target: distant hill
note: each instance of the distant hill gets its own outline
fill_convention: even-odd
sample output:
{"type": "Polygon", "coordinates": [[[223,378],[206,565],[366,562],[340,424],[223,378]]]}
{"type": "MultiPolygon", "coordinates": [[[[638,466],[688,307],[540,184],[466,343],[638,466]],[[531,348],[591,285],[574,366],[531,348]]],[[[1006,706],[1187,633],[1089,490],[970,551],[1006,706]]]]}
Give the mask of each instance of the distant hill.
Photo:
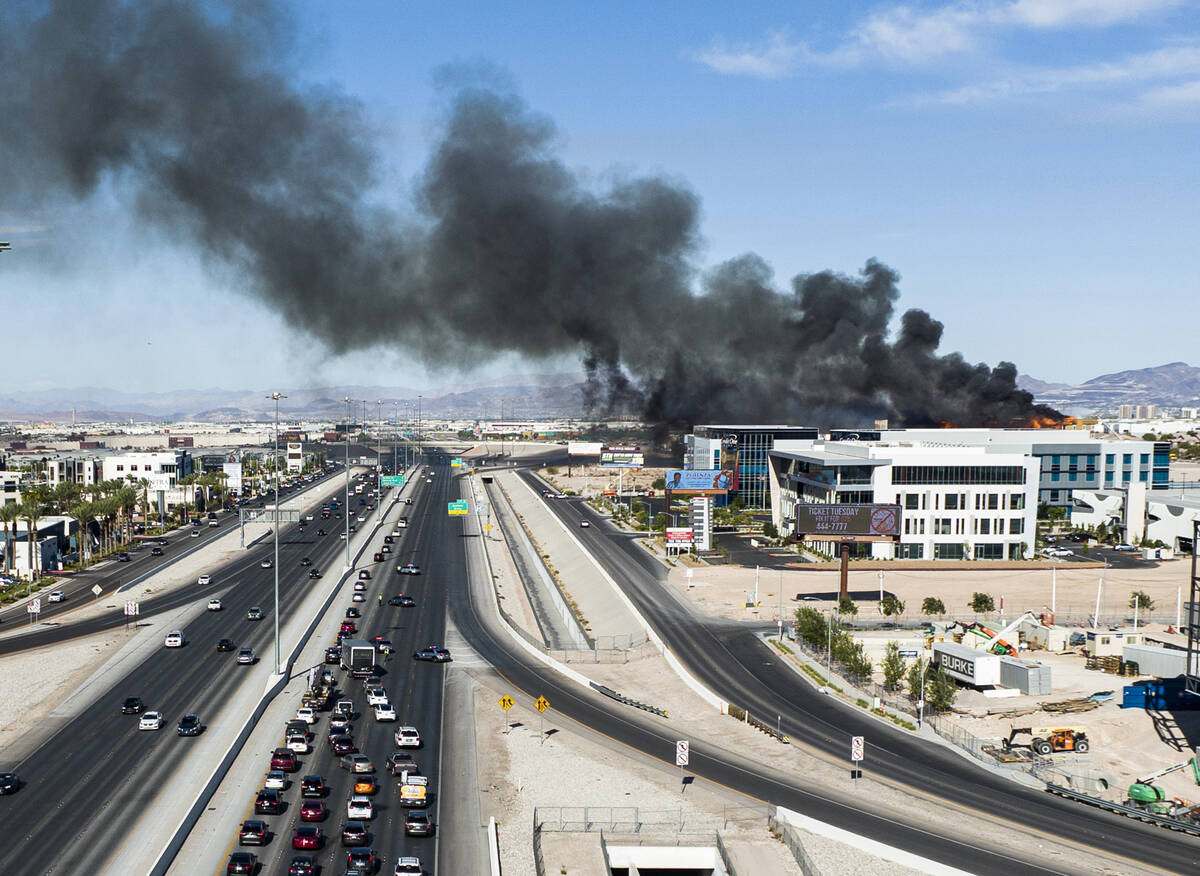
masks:
{"type": "Polygon", "coordinates": [[[1035,394],[1036,401],[1060,408],[1108,409],[1123,404],[1153,404],[1163,406],[1200,405],[1200,369],[1183,362],[1172,362],[1164,365],[1141,369],[1129,370],[1098,376],[1078,385],[1048,383],[1025,375],[1018,376],[1018,385],[1035,394]]]}
{"type": "MultiPolygon", "coordinates": [[[[281,416],[291,419],[324,419],[340,421],[346,419],[345,397],[355,400],[350,417],[356,421],[363,419],[362,399],[367,399],[366,419],[375,419],[381,412],[375,401],[382,400],[382,415],[390,420],[396,413],[407,418],[419,399],[422,413],[430,417],[532,419],[579,415],[582,409],[583,375],[576,374],[513,376],[428,390],[397,386],[353,385],[280,389],[287,398],[280,403],[281,416]]],[[[155,393],[134,393],[95,387],[14,392],[0,397],[0,420],[71,422],[73,409],[77,421],[165,421],[232,422],[267,419],[275,411],[267,390],[229,390],[218,388],[155,393]]]]}

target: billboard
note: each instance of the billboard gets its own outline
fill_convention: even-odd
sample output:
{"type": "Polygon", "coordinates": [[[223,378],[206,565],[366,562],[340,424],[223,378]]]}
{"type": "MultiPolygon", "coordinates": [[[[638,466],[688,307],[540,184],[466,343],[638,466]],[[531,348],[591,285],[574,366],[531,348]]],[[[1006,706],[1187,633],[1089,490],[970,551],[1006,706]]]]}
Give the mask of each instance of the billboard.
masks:
{"type": "Polygon", "coordinates": [[[569,456],[600,456],[603,448],[602,442],[591,442],[569,441],[567,445],[567,451],[569,456]]]}
{"type": "Polygon", "coordinates": [[[795,509],[795,531],[798,535],[821,536],[867,536],[900,537],[900,507],[896,505],[864,504],[796,504],[795,509]]]}
{"type": "Polygon", "coordinates": [[[644,467],[644,456],[637,446],[617,446],[615,447],[602,447],[600,454],[600,465],[604,467],[633,468],[644,467]]]}
{"type": "Polygon", "coordinates": [[[680,527],[676,528],[668,527],[665,531],[665,540],[667,544],[672,546],[681,545],[692,545],[694,541],[694,534],[691,527],[680,527]]]}
{"type": "Polygon", "coordinates": [[[733,438],[733,444],[723,443],[721,453],[721,460],[720,469],[724,471],[730,471],[732,475],[731,483],[728,489],[735,492],[739,489],[738,466],[739,451],[736,445],[736,436],[729,436],[733,438]]]}
{"type": "Polygon", "coordinates": [[[237,462],[226,462],[222,464],[222,472],[226,475],[225,484],[228,489],[240,495],[242,491],[242,481],[243,477],[242,464],[237,462]]]}
{"type": "Polygon", "coordinates": [[[730,470],[713,469],[703,470],[668,470],[665,479],[666,489],[675,492],[711,495],[726,495],[731,488],[734,480],[734,472],[730,470]]]}

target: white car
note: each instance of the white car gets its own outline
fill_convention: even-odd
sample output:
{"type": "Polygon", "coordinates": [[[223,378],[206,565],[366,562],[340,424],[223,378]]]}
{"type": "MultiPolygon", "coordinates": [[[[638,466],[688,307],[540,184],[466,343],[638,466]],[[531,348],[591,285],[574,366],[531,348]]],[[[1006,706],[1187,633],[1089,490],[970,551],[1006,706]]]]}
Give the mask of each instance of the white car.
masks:
{"type": "Polygon", "coordinates": [[[176,630],[168,633],[164,639],[164,646],[170,648],[175,648],[182,647],[184,643],[184,636],[182,631],[176,630]]]}
{"type": "Polygon", "coordinates": [[[353,588],[355,592],[362,592],[366,590],[366,585],[362,580],[358,580],[354,582],[354,588],[353,588]]]}
{"type": "Polygon", "coordinates": [[[1063,558],[1073,556],[1074,552],[1072,550],[1065,548],[1052,548],[1047,551],[1047,556],[1054,558],[1063,558]]]}
{"type": "Polygon", "coordinates": [[[289,734],[286,741],[286,747],[295,753],[300,754],[306,754],[309,750],[309,745],[307,740],[303,734],[297,733],[289,734]]]}
{"type": "Polygon", "coordinates": [[[205,586],[211,584],[212,578],[210,574],[205,573],[199,576],[197,580],[198,585],[205,586]]]}
{"type": "Polygon", "coordinates": [[[64,602],[66,598],[66,594],[60,590],[49,592],[47,601],[50,603],[59,603],[64,602]]]}
{"type": "Polygon", "coordinates": [[[1114,546],[1112,550],[1123,552],[1129,552],[1137,550],[1133,545],[1126,543],[1119,543],[1114,546]]]}
{"type": "Polygon", "coordinates": [[[375,706],[381,704],[389,703],[389,698],[385,690],[381,688],[368,688],[366,692],[367,696],[367,702],[369,706],[375,706]]]}
{"type": "Polygon", "coordinates": [[[347,819],[356,820],[369,820],[373,819],[374,813],[374,807],[370,798],[362,795],[356,795],[347,802],[347,819]]]}
{"type": "Polygon", "coordinates": [[[421,745],[421,738],[416,728],[411,726],[405,726],[397,729],[394,736],[394,740],[397,747],[402,748],[419,748],[421,745]]]}
{"type": "Polygon", "coordinates": [[[402,856],[397,859],[393,876],[421,876],[424,872],[420,859],[414,856],[402,856]]]}
{"type": "Polygon", "coordinates": [[[222,603],[220,599],[215,598],[210,600],[207,605],[207,611],[221,611],[223,607],[222,603]]]}
{"type": "Polygon", "coordinates": [[[385,702],[374,706],[374,714],[376,722],[394,722],[396,719],[396,714],[393,706],[389,703],[385,702]]]}
{"type": "Polygon", "coordinates": [[[311,725],[316,722],[317,718],[316,714],[313,708],[309,707],[301,707],[297,709],[295,717],[296,720],[304,721],[306,724],[311,725]]]}
{"type": "Polygon", "coordinates": [[[265,559],[260,562],[260,567],[264,569],[268,569],[272,568],[272,561],[269,559],[265,559]]]}
{"type": "Polygon", "coordinates": [[[590,528],[590,521],[586,520],[581,520],[579,524],[581,528],[590,528]]]}
{"type": "Polygon", "coordinates": [[[361,592],[355,592],[352,597],[352,602],[365,602],[365,594],[361,592]]]}
{"type": "Polygon", "coordinates": [[[342,540],[346,540],[346,536],[345,532],[343,532],[339,534],[339,538],[342,540]]]}
{"type": "Polygon", "coordinates": [[[309,521],[314,521],[315,517],[314,518],[314,514],[310,513],[306,515],[306,520],[309,521]]]}
{"type": "Polygon", "coordinates": [[[163,717],[161,713],[156,711],[150,711],[142,714],[139,721],[138,730],[152,730],[156,731],[162,728],[163,721],[163,717]]]}
{"type": "Polygon", "coordinates": [[[274,790],[285,790],[287,783],[287,778],[284,772],[277,770],[272,770],[267,773],[264,783],[264,788],[274,790]]]}

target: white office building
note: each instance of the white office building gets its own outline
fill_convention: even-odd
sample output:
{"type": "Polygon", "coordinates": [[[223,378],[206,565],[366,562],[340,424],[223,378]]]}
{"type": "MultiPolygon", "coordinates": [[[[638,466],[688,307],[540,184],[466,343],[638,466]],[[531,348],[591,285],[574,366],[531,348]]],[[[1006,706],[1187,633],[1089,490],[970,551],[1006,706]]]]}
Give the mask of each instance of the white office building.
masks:
{"type": "Polygon", "coordinates": [[[52,488],[64,483],[73,483],[82,487],[91,486],[103,480],[103,457],[90,453],[68,453],[49,458],[44,461],[44,470],[47,481],[52,488]]]}
{"type": "Polygon", "coordinates": [[[302,443],[298,442],[288,442],[286,449],[286,470],[290,472],[299,472],[303,470],[305,456],[302,443]]]}
{"type": "MultiPolygon", "coordinates": [[[[795,508],[798,503],[875,503],[901,506],[901,543],[864,543],[851,546],[853,555],[903,559],[1017,559],[1033,557],[1041,461],[1028,452],[910,441],[780,440],[769,453],[772,520],[783,536],[795,536],[795,508]]],[[[833,544],[816,546],[833,553],[833,544]]]]}
{"type": "Polygon", "coordinates": [[[152,452],[135,452],[111,455],[103,459],[103,480],[137,481],[148,480],[150,490],[160,492],[175,488],[180,480],[193,472],[191,455],[182,450],[152,452]]]}

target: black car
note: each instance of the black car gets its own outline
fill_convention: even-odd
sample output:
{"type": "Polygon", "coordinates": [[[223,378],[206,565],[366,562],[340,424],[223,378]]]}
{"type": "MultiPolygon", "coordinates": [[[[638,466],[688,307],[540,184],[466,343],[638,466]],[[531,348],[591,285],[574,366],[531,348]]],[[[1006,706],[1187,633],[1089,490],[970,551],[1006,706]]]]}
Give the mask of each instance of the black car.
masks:
{"type": "Polygon", "coordinates": [[[230,855],[226,870],[226,874],[253,874],[257,866],[257,860],[254,854],[246,852],[233,852],[230,855]]]}
{"type": "Polygon", "coordinates": [[[131,558],[127,552],[122,552],[117,555],[117,562],[130,562],[131,558]]]}
{"type": "Polygon", "coordinates": [[[311,579],[319,579],[323,576],[319,569],[314,568],[309,571],[308,577],[311,579]]]}
{"type": "Polygon", "coordinates": [[[405,607],[415,607],[415,599],[412,597],[402,593],[394,596],[389,599],[389,605],[405,607]]]}
{"type": "Polygon", "coordinates": [[[139,715],[146,711],[143,703],[140,697],[133,696],[125,698],[121,707],[121,713],[139,715]]]}
{"type": "Polygon", "coordinates": [[[437,645],[431,645],[414,653],[414,659],[419,661],[442,662],[451,662],[451,657],[450,652],[446,649],[437,645]]]}
{"type": "Polygon", "coordinates": [[[262,846],[267,844],[268,830],[265,822],[255,819],[243,821],[239,834],[238,844],[243,846],[248,845],[255,845],[262,846]]]}
{"type": "Polygon", "coordinates": [[[361,611],[357,606],[351,606],[346,609],[345,617],[349,619],[354,618],[361,618],[361,611]]]}
{"type": "Polygon", "coordinates": [[[324,663],[328,665],[336,665],[340,663],[340,649],[336,647],[330,647],[325,651],[324,663]]]}
{"type": "Polygon", "coordinates": [[[300,564],[303,566],[312,566],[312,560],[306,556],[302,558],[300,564]]]}
{"type": "Polygon", "coordinates": [[[271,789],[264,789],[259,791],[256,797],[254,805],[254,814],[276,815],[281,814],[283,807],[283,801],[278,791],[271,789]]]}
{"type": "Polygon", "coordinates": [[[0,795],[7,795],[15,793],[20,787],[21,783],[17,774],[10,772],[2,772],[0,775],[0,795]]]}
{"type": "Polygon", "coordinates": [[[183,737],[192,737],[200,735],[202,729],[202,725],[197,715],[193,714],[185,714],[180,718],[177,728],[177,735],[183,737]]]}
{"type": "Polygon", "coordinates": [[[223,638],[218,641],[216,648],[218,652],[223,652],[232,651],[236,648],[234,642],[228,638],[223,638]]]}
{"type": "Polygon", "coordinates": [[[322,776],[313,774],[304,776],[301,780],[301,799],[318,799],[324,797],[327,789],[322,776]]]}
{"type": "Polygon", "coordinates": [[[151,550],[151,556],[163,556],[164,553],[161,547],[154,546],[151,550]]]}
{"type": "Polygon", "coordinates": [[[324,536],[327,534],[325,529],[321,528],[319,528],[316,532],[317,537],[318,536],[324,536]]]}
{"type": "Polygon", "coordinates": [[[368,841],[368,832],[365,823],[361,821],[348,821],[343,824],[341,832],[341,841],[343,846],[350,847],[365,846],[368,841]]]}
{"type": "Polygon", "coordinates": [[[347,869],[359,869],[367,873],[374,873],[377,863],[373,851],[369,848],[355,848],[347,853],[347,869]]]}
{"type": "Polygon", "coordinates": [[[316,862],[314,857],[309,855],[297,855],[292,858],[288,871],[288,876],[314,876],[318,873],[316,862]]]}
{"type": "Polygon", "coordinates": [[[423,810],[413,810],[407,814],[405,822],[405,834],[409,836],[428,836],[432,835],[434,828],[432,823],[427,813],[423,810]]]}
{"type": "Polygon", "coordinates": [[[340,757],[345,755],[357,753],[357,748],[354,743],[352,737],[340,733],[339,735],[331,737],[330,742],[332,748],[335,755],[340,757]]]}

